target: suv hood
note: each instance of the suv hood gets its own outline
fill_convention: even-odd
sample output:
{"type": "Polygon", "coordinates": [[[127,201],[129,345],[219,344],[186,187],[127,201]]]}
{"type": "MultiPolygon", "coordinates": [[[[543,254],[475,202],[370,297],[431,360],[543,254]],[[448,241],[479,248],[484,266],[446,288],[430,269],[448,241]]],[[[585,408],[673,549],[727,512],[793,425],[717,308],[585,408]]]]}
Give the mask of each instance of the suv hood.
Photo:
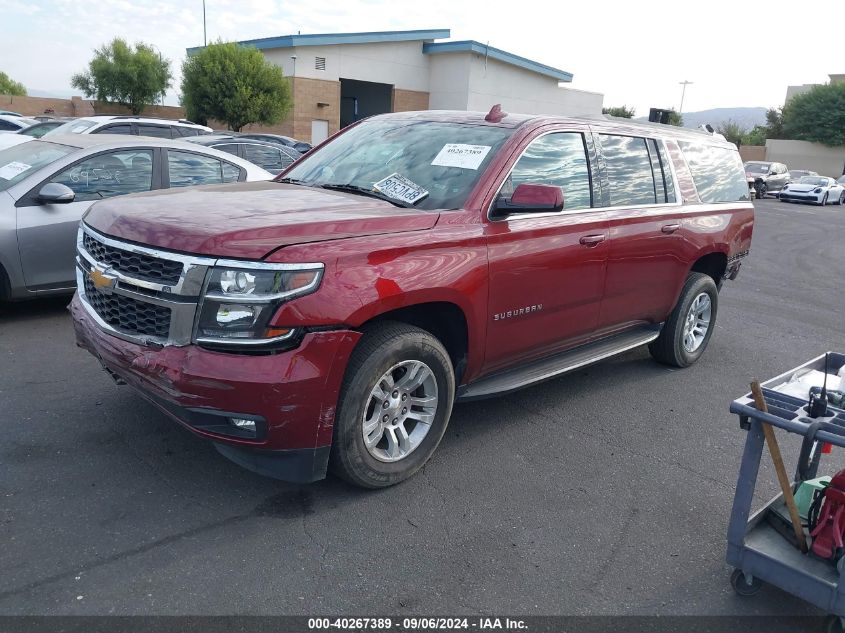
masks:
{"type": "Polygon", "coordinates": [[[401,208],[374,198],[295,185],[271,182],[241,183],[163,190],[100,201],[93,205],[84,219],[86,224],[107,235],[146,245],[183,252],[227,258],[260,259],[279,248],[288,245],[361,236],[430,229],[437,223],[439,213],[401,208]]]}

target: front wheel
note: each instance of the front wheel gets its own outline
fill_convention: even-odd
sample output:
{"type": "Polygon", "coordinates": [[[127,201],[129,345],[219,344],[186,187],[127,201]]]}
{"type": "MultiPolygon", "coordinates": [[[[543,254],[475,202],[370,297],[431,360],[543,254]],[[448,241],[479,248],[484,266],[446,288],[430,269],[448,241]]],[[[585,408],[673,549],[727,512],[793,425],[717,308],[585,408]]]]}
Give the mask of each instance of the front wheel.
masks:
{"type": "Polygon", "coordinates": [[[678,302],[664,325],[658,338],[649,345],[649,352],[658,362],[677,367],[687,367],[698,360],[706,348],[715,326],[718,303],[718,290],[712,277],[702,273],[693,272],[689,274],[679,296],[678,302]]]}
{"type": "Polygon", "coordinates": [[[756,198],[759,199],[765,198],[768,189],[766,183],[760,183],[757,184],[755,188],[756,190],[756,198]]]}
{"type": "Polygon", "coordinates": [[[820,206],[826,206],[828,202],[828,193],[826,192],[823,197],[820,203],[819,202],[820,206]]]}
{"type": "Polygon", "coordinates": [[[386,322],[373,326],[366,332],[351,356],[342,387],[336,416],[330,465],[335,474],[356,485],[367,488],[381,488],[396,484],[411,476],[428,461],[441,440],[449,421],[455,393],[455,375],[449,355],[438,339],[424,330],[400,323],[386,322]]]}

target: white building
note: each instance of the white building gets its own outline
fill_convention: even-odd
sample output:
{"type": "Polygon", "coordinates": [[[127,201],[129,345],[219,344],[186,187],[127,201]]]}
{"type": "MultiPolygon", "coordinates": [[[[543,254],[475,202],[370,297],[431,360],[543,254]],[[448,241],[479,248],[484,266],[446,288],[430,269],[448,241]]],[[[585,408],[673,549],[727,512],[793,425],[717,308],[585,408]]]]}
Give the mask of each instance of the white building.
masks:
{"type": "Polygon", "coordinates": [[[603,98],[601,94],[573,89],[567,85],[572,81],[572,74],[475,41],[437,41],[451,37],[448,29],[427,30],[283,36],[238,42],[242,45],[257,47],[271,61],[280,66],[292,83],[294,106],[288,120],[273,128],[284,134],[314,142],[361,118],[378,113],[428,109],[487,110],[499,102],[505,111],[517,113],[572,115],[601,113],[603,98]]]}

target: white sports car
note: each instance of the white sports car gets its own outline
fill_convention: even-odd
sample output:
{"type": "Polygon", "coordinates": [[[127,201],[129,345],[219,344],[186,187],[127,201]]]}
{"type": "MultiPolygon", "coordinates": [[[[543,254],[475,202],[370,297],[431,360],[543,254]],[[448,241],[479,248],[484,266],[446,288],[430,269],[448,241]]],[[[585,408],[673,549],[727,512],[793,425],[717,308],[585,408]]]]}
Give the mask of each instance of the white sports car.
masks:
{"type": "Polygon", "coordinates": [[[832,178],[815,176],[806,176],[801,178],[796,182],[785,185],[778,195],[780,201],[799,202],[809,202],[820,205],[833,204],[845,205],[845,187],[832,178]]]}

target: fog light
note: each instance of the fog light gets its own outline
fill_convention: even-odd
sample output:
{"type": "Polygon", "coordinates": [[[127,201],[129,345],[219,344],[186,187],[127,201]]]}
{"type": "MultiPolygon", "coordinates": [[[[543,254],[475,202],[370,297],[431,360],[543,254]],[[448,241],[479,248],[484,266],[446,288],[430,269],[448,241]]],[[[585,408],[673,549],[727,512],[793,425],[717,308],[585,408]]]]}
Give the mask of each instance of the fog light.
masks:
{"type": "Polygon", "coordinates": [[[238,428],[251,433],[255,434],[256,430],[256,424],[255,420],[246,419],[238,418],[230,418],[231,424],[238,428]]]}

